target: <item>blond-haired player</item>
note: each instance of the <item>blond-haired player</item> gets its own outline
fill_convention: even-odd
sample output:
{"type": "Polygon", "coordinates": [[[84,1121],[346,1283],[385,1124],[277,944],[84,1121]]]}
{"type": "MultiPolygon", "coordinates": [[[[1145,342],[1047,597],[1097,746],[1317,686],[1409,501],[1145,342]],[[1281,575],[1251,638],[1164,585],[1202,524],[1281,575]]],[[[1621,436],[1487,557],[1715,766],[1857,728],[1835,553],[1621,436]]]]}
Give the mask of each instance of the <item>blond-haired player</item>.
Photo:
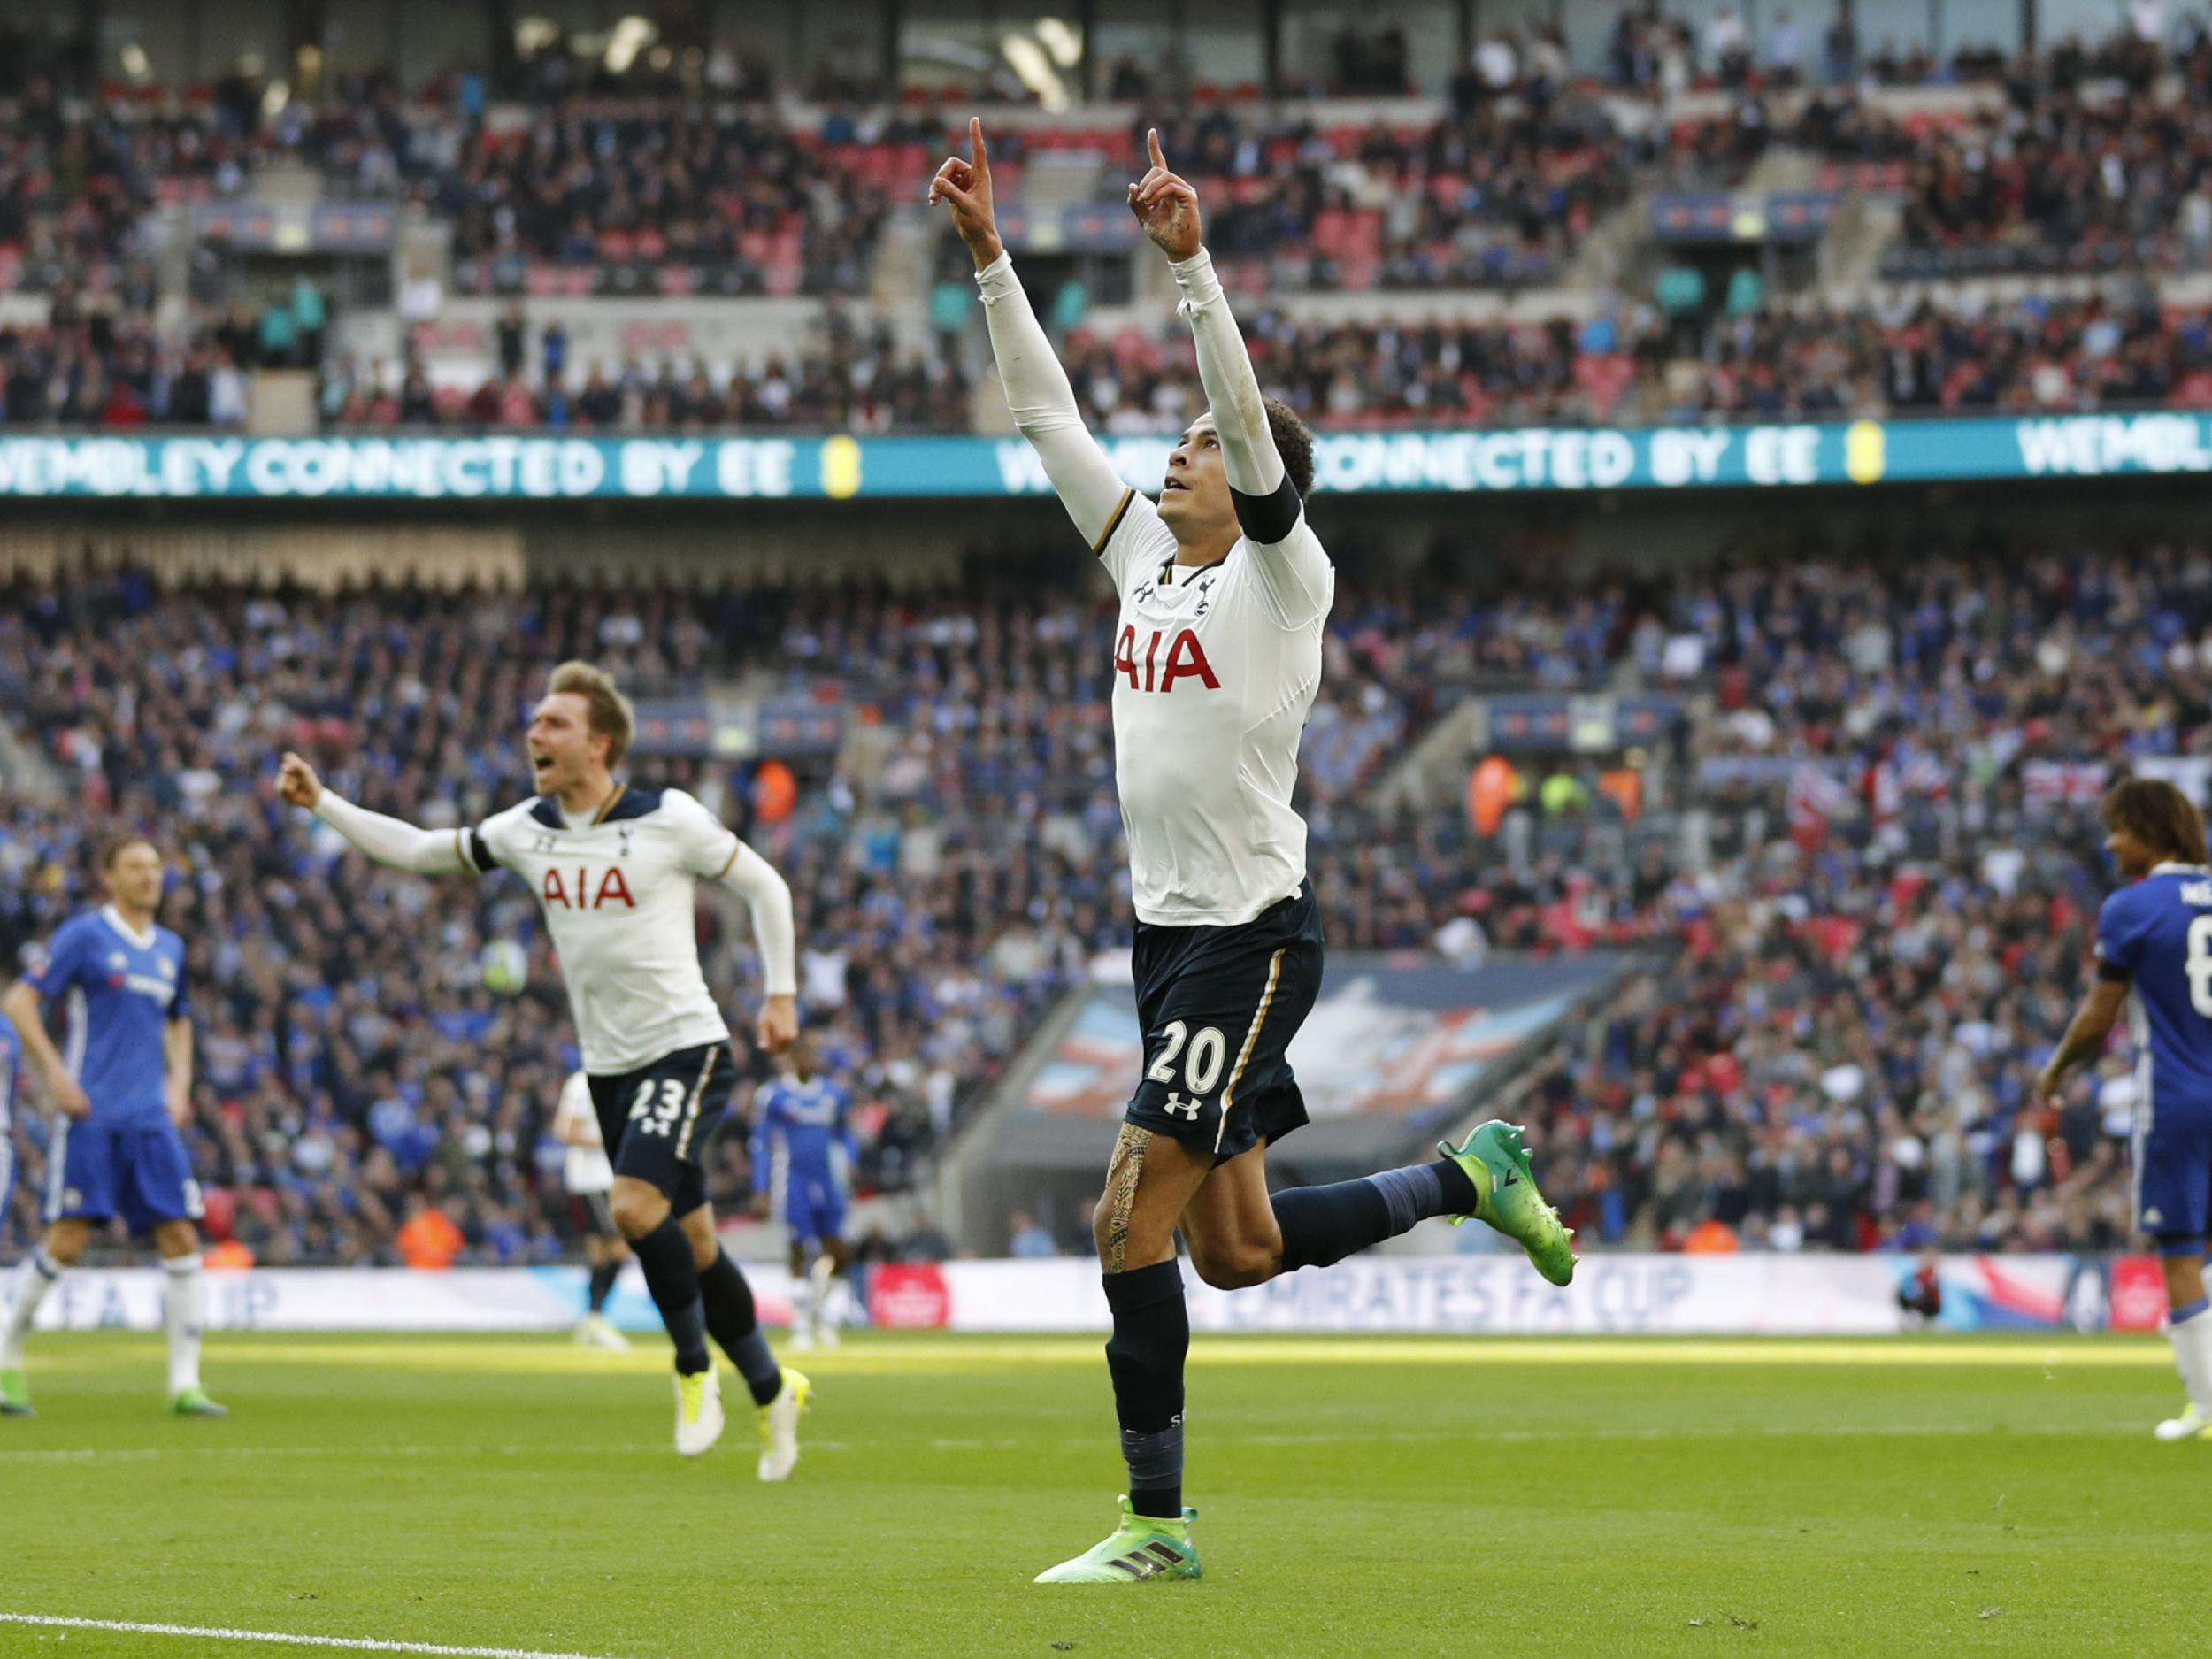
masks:
{"type": "Polygon", "coordinates": [[[364,810],[326,790],[305,759],[287,753],[278,783],[285,800],[311,810],[375,862],[425,874],[515,872],[536,893],[561,964],[592,1098],[616,1174],[609,1201],[616,1224],[635,1254],[675,1348],[676,1450],[687,1456],[705,1452],[725,1423],[709,1333],[743,1375],[759,1412],[762,1479],[784,1479],[797,1461],[796,1423],[812,1392],[807,1378],[776,1364],[757,1321],[750,1286],[720,1247],[707,1199],[703,1153],[735,1084],[728,1028],[708,988],[696,952],[695,889],[702,881],[724,884],[749,902],[765,965],[766,998],[757,1021],[758,1042],[773,1054],[796,1036],[795,934],[790,893],[780,874],[686,792],[638,789],[616,777],[635,728],[631,705],[601,669],[575,661],[557,667],[524,736],[538,795],[468,828],[429,831],[364,810]]]}

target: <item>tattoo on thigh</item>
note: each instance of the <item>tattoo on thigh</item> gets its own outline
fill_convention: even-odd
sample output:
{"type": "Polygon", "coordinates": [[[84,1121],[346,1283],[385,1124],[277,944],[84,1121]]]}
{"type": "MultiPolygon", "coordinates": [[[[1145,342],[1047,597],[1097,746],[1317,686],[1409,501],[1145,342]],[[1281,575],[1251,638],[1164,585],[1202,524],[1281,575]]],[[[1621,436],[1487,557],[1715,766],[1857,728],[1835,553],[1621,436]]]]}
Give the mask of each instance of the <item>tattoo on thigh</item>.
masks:
{"type": "Polygon", "coordinates": [[[1123,1271],[1128,1233],[1146,1151],[1153,1137],[1153,1131],[1125,1123],[1121,1128],[1110,1166],[1105,1202],[1107,1206],[1107,1233],[1102,1255],[1102,1270],[1109,1274],[1123,1271]]]}

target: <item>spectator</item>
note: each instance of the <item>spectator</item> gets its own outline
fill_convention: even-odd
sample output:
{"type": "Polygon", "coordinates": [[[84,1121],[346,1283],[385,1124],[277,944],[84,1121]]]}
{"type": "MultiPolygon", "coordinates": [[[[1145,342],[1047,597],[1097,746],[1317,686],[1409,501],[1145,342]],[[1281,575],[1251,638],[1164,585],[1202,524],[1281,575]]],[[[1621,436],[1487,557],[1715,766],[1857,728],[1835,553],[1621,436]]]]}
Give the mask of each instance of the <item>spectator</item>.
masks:
{"type": "MultiPolygon", "coordinates": [[[[511,301],[497,323],[497,357],[500,373],[510,382],[519,380],[523,373],[526,349],[526,324],[520,300],[511,301]]],[[[550,344],[549,332],[545,355],[545,370],[548,380],[557,381],[563,365],[556,360],[557,355],[550,344]]]]}
{"type": "Polygon", "coordinates": [[[322,290],[303,273],[294,280],[289,307],[297,338],[296,365],[318,366],[323,361],[327,311],[322,290]]]}
{"type": "Polygon", "coordinates": [[[467,1240],[443,1205],[434,1205],[418,1200],[411,1207],[411,1214],[396,1235],[400,1253],[406,1265],[419,1270],[441,1270],[451,1267],[464,1248],[467,1240]]]}

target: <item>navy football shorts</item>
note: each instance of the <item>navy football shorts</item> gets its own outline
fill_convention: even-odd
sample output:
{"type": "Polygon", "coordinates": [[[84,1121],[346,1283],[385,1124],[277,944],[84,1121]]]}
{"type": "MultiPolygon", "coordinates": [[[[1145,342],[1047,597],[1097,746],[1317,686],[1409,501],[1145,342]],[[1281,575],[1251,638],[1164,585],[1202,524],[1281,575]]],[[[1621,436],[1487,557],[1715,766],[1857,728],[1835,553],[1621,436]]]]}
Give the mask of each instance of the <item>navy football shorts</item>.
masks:
{"type": "Polygon", "coordinates": [[[1317,904],[1310,881],[1249,922],[1233,926],[1137,926],[1133,956],[1138,1010],[1143,1038],[1144,1072],[1125,1112],[1125,1122],[1170,1137],[1222,1161],[1291,1133],[1309,1120],[1286,1050],[1316,1000],[1322,976],[1324,941],[1317,904]]]}
{"type": "Polygon", "coordinates": [[[671,1200],[673,1214],[680,1218],[706,1202],[705,1152],[733,1095],[737,1073],[729,1044],[725,1041],[679,1050],[627,1073],[588,1077],[590,1094],[616,1174],[645,1180],[671,1200]]]}

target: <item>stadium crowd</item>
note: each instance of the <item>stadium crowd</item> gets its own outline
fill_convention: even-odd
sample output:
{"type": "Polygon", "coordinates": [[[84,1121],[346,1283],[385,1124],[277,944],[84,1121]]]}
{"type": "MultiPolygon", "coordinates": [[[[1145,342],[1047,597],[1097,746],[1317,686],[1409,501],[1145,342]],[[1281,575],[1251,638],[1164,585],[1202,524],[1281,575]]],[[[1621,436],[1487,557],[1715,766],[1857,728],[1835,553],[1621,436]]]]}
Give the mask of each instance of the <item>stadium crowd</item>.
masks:
{"type": "MultiPolygon", "coordinates": [[[[1889,310],[1777,306],[1709,319],[1686,344],[1681,329],[1651,305],[1614,304],[1586,321],[1317,325],[1264,311],[1249,319],[1253,351],[1264,383],[1322,429],[1543,423],[1645,425],[1951,412],[2062,413],[2101,409],[2212,406],[2212,321],[2200,311],[2136,310],[2093,297],[2074,301],[2024,298],[1962,311],[1922,302],[1889,310]]],[[[547,370],[516,357],[471,388],[434,382],[419,359],[396,365],[341,354],[325,362],[316,385],[325,429],[364,432],[493,429],[623,433],[773,427],[876,433],[969,431],[972,376],[956,350],[901,354],[886,331],[849,329],[754,364],[732,365],[666,357],[547,370]]],[[[266,359],[260,319],[246,308],[211,311],[180,353],[122,309],[99,303],[67,309],[44,327],[0,326],[0,426],[42,427],[235,426],[245,416],[245,364],[266,359]]],[[[1178,431],[1202,405],[1187,334],[1126,332],[1108,337],[1076,328],[1063,347],[1079,398],[1100,430],[1123,434],[1178,431]]]]}
{"type": "MultiPolygon", "coordinates": [[[[863,1190],[908,1190],[959,1110],[998,1071],[1048,1000],[1130,936],[1103,706],[1110,620],[1079,597],[941,595],[926,603],[730,586],[703,599],[671,588],[472,596],[465,606],[426,590],[327,598],[222,587],[163,593],[137,571],[7,588],[0,664],[12,721],[65,780],[68,808],[11,800],[0,832],[0,957],[10,963],[94,894],[99,842],[125,827],[157,833],[180,870],[165,918],[193,941],[201,1076],[195,1140],[222,1232],[271,1262],[356,1259],[394,1249],[409,1218],[429,1208],[453,1220],[472,1256],[526,1260],[557,1250],[573,1226],[544,1128],[574,1047],[531,895],[499,880],[449,896],[366,864],[273,799],[270,757],[290,746],[318,757],[335,788],[416,821],[464,822],[529,793],[516,733],[547,666],[568,655],[592,655],[643,691],[780,661],[795,695],[837,694],[890,721],[900,741],[870,781],[818,772],[789,817],[755,816],[747,779],[682,762],[639,761],[647,776],[702,790],[785,869],[800,902],[803,1007],[859,1096],[863,1190]],[[527,951],[528,980],[517,995],[492,987],[505,941],[527,951]]],[[[1317,787],[1351,793],[1403,729],[1404,715],[1372,682],[1350,677],[1318,714],[1317,787]]],[[[755,995],[733,920],[708,912],[702,934],[714,989],[733,1007],[755,995]]],[[[43,1118],[26,1113],[17,1237],[28,1226],[45,1147],[43,1118]]],[[[741,1206],[748,1188],[740,1136],[724,1139],[718,1198],[741,1206]]]]}
{"type": "Polygon", "coordinates": [[[2078,809],[2050,812],[2029,841],[1999,813],[1985,849],[1901,864],[1841,852],[1817,860],[1816,885],[1801,891],[1797,869],[1741,872],[1671,895],[1683,948],[1542,1059],[1529,1087],[1529,1103],[1544,1125],[1547,1193],[1594,1239],[1663,1248],[2113,1249],[2125,1246],[2132,1081],[2113,1058],[2058,1111],[2034,1098],[2033,1081],[2080,993],[2101,881],[2093,819],[2078,809]]]}
{"type": "MultiPolygon", "coordinates": [[[[2201,313],[2128,309],[2101,299],[2024,298],[1962,309],[1922,302],[1850,310],[1778,304],[1697,320],[1687,331],[1654,305],[1611,303],[1586,322],[1312,324],[1263,311],[1248,324],[1254,357],[1266,387],[1321,426],[1511,425],[1524,422],[1677,424],[1720,419],[1827,419],[1944,411],[2055,411],[2212,403],[2212,328],[2201,313]]],[[[1080,396],[1102,425],[1118,431],[1175,430],[1203,404],[1186,338],[1078,336],[1065,349],[1080,396]]]]}
{"type": "Polygon", "coordinates": [[[1716,703],[1698,750],[1714,831],[1712,871],[1671,885],[1660,899],[1681,950],[1548,1057],[1533,1090],[1572,1210],[1606,1238],[1713,1245],[2105,1248],[2124,1241],[2132,1079],[2116,1056],[2058,1112],[2032,1097],[2032,1081],[2081,989],[2097,902],[2108,884],[2093,803],[2116,771],[2203,755],[2212,741],[2212,553],[2199,545],[2034,556],[1993,541],[1854,561],[1798,561],[1675,588],[1628,653],[1645,673],[1709,680],[1716,703]]]}
{"type": "Polygon", "coordinates": [[[656,372],[632,357],[613,370],[594,362],[575,378],[564,373],[535,381],[495,372],[471,389],[434,384],[420,362],[410,360],[395,379],[381,365],[346,357],[326,365],[318,381],[318,402],[325,429],[359,432],[503,429],[553,432],[704,432],[743,428],[879,434],[891,431],[955,433],[970,431],[968,373],[955,358],[897,354],[887,341],[844,343],[823,350],[771,355],[758,364],[713,373],[695,358],[684,367],[664,358],[656,372]]]}
{"type": "MultiPolygon", "coordinates": [[[[1755,563],[1724,576],[1565,588],[1525,571],[1450,581],[1346,577],[1304,755],[1313,872],[1334,949],[1558,950],[1633,943],[1655,964],[1537,1071],[1548,1171],[1578,1220],[1608,1240],[1707,1245],[2104,1244],[2123,1223],[2127,1078],[2116,1065],[2063,1114],[2048,1115],[2025,1086],[2070,1006],[2102,878],[2087,808],[2111,763],[2203,749],[2212,735],[2212,556],[2200,549],[2039,556],[1974,544],[1755,563]],[[1381,807],[1371,784],[1407,740],[1471,691],[1598,684],[1701,692],[1713,710],[1660,765],[1678,779],[1661,819],[1562,760],[1495,839],[1458,808],[1381,807]],[[1709,856],[1684,860],[1693,816],[1709,856]]],[[[856,589],[555,589],[451,600],[411,590],[331,598],[218,587],[165,592],[127,572],[11,589],[0,618],[0,672],[21,729],[68,780],[70,811],[12,800],[0,834],[0,944],[12,958],[90,894],[94,845],[116,826],[151,827],[179,870],[165,918],[193,941],[201,1058],[196,1150],[219,1195],[216,1226],[269,1261],[354,1260],[396,1252],[410,1217],[438,1210],[473,1259],[533,1259],[558,1251],[572,1229],[543,1126],[572,1047],[530,896],[499,879],[450,893],[366,867],[270,795],[269,757],[301,745],[365,803],[431,822],[464,822],[524,793],[513,722],[550,661],[588,651],[644,691],[772,664],[786,693],[866,711],[886,739],[864,771],[814,768],[787,816],[726,768],[641,759],[640,772],[710,795],[788,872],[801,903],[803,1001],[862,1100],[863,1186],[902,1189],[1056,995],[1129,940],[1106,709],[1111,618],[1092,596],[1048,588],[902,597],[856,589]],[[527,983],[495,989],[488,945],[522,943],[527,983]]],[[[737,918],[708,911],[702,930],[717,994],[743,1006],[750,972],[737,918]]],[[[42,1119],[23,1113],[19,1231],[43,1154],[42,1119]]],[[[741,1202],[747,1174],[738,1136],[722,1143],[718,1196],[741,1202]]]]}
{"type": "MultiPolygon", "coordinates": [[[[1114,76],[1140,112],[1127,130],[1078,116],[1066,130],[1001,134],[1006,187],[1015,198],[1030,153],[1081,146],[1126,169],[1155,121],[1180,167],[1210,189],[1212,241],[1231,280],[1263,275],[1274,288],[1463,287],[1540,278],[1643,175],[1659,182],[1733,184],[1770,144],[1800,145],[1832,163],[1834,181],[1901,191],[1909,203],[1903,252],[1936,269],[2201,264],[2212,239],[2212,39],[2193,16],[2181,16],[2157,42],[2127,28],[2092,48],[2070,36],[2033,57],[1964,46],[1947,60],[1861,48],[1847,19],[1816,43],[1786,8],[1765,19],[1763,41],[1725,5],[1698,32],[1650,5],[1621,11],[1599,76],[1578,76],[1555,28],[1492,29],[1441,88],[1443,112],[1425,124],[1319,126],[1307,112],[1261,113],[1256,102],[1114,76]],[[1905,121],[1868,98],[1870,88],[1983,83],[1995,96],[1972,115],[1905,121]],[[1634,107],[1717,87],[1736,100],[1719,116],[1648,119],[1634,107]]],[[[690,73],[583,73],[562,50],[538,54],[496,104],[480,69],[404,89],[388,71],[328,74],[313,100],[284,96],[242,69],[187,97],[60,82],[40,72],[0,81],[0,288],[149,284],[145,216],[157,204],[236,196],[273,165],[320,170],[337,200],[409,199],[452,226],[457,280],[468,291],[522,291],[544,280],[610,292],[852,293],[863,290],[886,213],[913,196],[949,141],[950,122],[930,104],[902,104],[833,75],[818,113],[797,119],[765,98],[780,88],[741,51],[720,47],[690,73]]],[[[1405,91],[1406,40],[1388,27],[1341,35],[1319,73],[1290,76],[1292,92],[1386,97],[1405,91]]]]}
{"type": "MultiPolygon", "coordinates": [[[[0,631],[0,671],[23,727],[68,780],[73,806],[58,811],[13,801],[0,846],[9,873],[0,923],[11,957],[88,896],[96,841],[112,828],[150,828],[180,868],[165,918],[194,942],[200,1062],[196,1150],[220,1199],[217,1227],[268,1261],[352,1260],[390,1250],[412,1211],[437,1207],[458,1225],[471,1255],[509,1261],[548,1255],[572,1228],[545,1126],[574,1047],[531,895],[500,881],[435,897],[423,882],[371,869],[274,802],[267,782],[271,754],[297,745],[325,759],[333,782],[377,807],[424,818],[478,815],[526,794],[517,738],[522,711],[551,661],[582,651],[614,664],[637,686],[695,672],[757,641],[757,609],[733,590],[704,614],[672,593],[480,596],[464,609],[426,591],[333,600],[223,588],[163,595],[136,572],[13,591],[0,631]],[[490,989],[493,941],[526,948],[529,981],[518,995],[490,989]]],[[[1021,1015],[1064,964],[1023,962],[1027,977],[984,977],[975,911],[1017,908],[1005,872],[952,849],[926,884],[900,879],[856,852],[849,867],[764,823],[751,827],[802,895],[807,1004],[837,1065],[858,1086],[866,1186],[903,1188],[947,1125],[957,1086],[1004,1058],[1021,1015]]],[[[717,993],[733,1006],[752,1001],[729,918],[706,914],[702,936],[717,993]]],[[[718,1194],[727,1204],[746,1193],[741,1136],[726,1139],[718,1194]]],[[[42,1157],[42,1120],[25,1115],[33,1172],[42,1157]]],[[[678,762],[654,772],[718,793],[678,762]]]]}

